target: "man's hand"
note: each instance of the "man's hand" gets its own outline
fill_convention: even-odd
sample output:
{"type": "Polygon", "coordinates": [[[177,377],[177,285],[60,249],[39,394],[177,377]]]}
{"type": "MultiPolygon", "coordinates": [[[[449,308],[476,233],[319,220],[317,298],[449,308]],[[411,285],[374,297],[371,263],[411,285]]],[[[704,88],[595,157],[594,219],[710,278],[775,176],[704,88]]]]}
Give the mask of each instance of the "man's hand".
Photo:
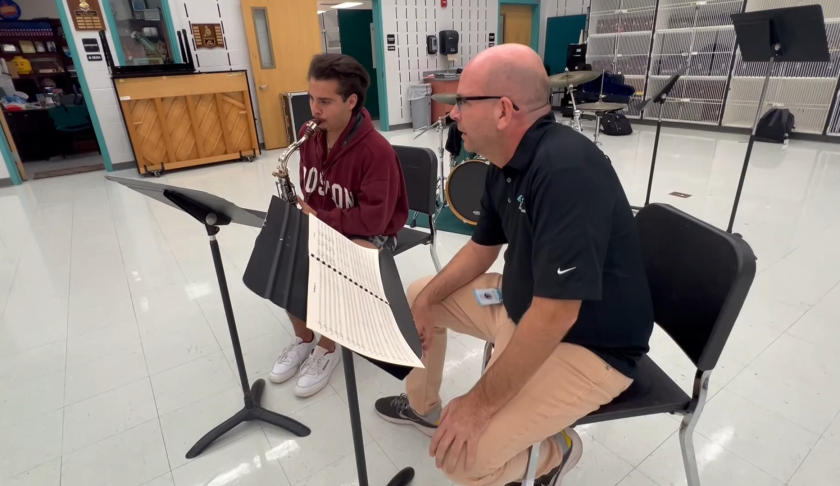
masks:
{"type": "Polygon", "coordinates": [[[435,457],[437,467],[442,468],[446,465],[446,472],[452,474],[462,452],[466,449],[466,469],[471,469],[474,465],[479,438],[489,425],[492,414],[476,400],[473,394],[469,393],[463,396],[453,399],[443,410],[438,428],[432,439],[429,451],[430,455],[435,457]]]}
{"type": "Polygon", "coordinates": [[[433,329],[434,327],[430,305],[416,301],[412,307],[411,310],[420,339],[423,353],[425,355],[427,354],[430,348],[433,337],[433,329]]]}
{"type": "Polygon", "coordinates": [[[311,214],[317,217],[317,211],[316,211],[309,206],[299,195],[298,197],[298,202],[303,212],[308,215],[311,214]]]}

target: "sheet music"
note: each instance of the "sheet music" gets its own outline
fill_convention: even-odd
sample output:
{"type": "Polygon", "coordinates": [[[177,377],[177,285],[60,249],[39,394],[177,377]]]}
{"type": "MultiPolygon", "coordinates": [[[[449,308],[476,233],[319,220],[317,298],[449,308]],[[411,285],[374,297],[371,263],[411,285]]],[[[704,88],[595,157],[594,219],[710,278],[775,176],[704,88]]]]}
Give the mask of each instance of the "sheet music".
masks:
{"type": "Polygon", "coordinates": [[[309,216],[309,276],[307,318],[307,327],[348,348],[373,359],[394,364],[422,368],[422,363],[404,339],[386,298],[380,274],[378,250],[364,248],[354,243],[315,217],[309,216]]]}

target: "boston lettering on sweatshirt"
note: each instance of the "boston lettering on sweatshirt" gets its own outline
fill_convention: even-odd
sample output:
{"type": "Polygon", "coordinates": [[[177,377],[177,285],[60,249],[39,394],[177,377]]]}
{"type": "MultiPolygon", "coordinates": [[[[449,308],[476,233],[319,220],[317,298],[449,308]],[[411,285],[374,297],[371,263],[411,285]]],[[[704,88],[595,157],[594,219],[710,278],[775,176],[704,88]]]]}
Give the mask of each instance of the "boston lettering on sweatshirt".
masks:
{"type": "Polygon", "coordinates": [[[395,236],[406,223],[408,216],[408,202],[401,165],[390,143],[374,129],[368,110],[362,109],[351,121],[340,136],[331,150],[326,150],[326,133],[318,131],[300,148],[300,176],[302,197],[318,214],[318,218],[346,236],[395,236]]]}

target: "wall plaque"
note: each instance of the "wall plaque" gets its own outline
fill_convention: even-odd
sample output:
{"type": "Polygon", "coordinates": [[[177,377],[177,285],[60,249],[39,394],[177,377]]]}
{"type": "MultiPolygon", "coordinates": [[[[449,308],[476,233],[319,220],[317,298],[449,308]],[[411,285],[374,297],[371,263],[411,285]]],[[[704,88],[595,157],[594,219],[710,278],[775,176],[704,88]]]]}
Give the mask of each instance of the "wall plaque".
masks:
{"type": "Polygon", "coordinates": [[[224,48],[224,37],[223,39],[221,24],[215,23],[208,24],[192,24],[192,28],[195,41],[197,48],[224,48]]]}
{"type": "Polygon", "coordinates": [[[105,25],[101,8],[98,0],[66,0],[73,19],[74,26],[77,31],[96,31],[105,30],[105,25]]]}

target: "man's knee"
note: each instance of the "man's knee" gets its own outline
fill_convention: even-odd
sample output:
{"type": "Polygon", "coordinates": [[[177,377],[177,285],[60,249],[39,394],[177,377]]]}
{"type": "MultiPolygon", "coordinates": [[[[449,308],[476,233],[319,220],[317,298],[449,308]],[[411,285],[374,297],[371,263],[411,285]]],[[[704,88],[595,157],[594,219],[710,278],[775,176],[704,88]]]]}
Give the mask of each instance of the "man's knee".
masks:
{"type": "Polygon", "coordinates": [[[412,306],[415,300],[419,294],[428,284],[432,280],[433,276],[429,276],[415,281],[410,284],[407,291],[407,298],[409,306],[412,306]]]}

